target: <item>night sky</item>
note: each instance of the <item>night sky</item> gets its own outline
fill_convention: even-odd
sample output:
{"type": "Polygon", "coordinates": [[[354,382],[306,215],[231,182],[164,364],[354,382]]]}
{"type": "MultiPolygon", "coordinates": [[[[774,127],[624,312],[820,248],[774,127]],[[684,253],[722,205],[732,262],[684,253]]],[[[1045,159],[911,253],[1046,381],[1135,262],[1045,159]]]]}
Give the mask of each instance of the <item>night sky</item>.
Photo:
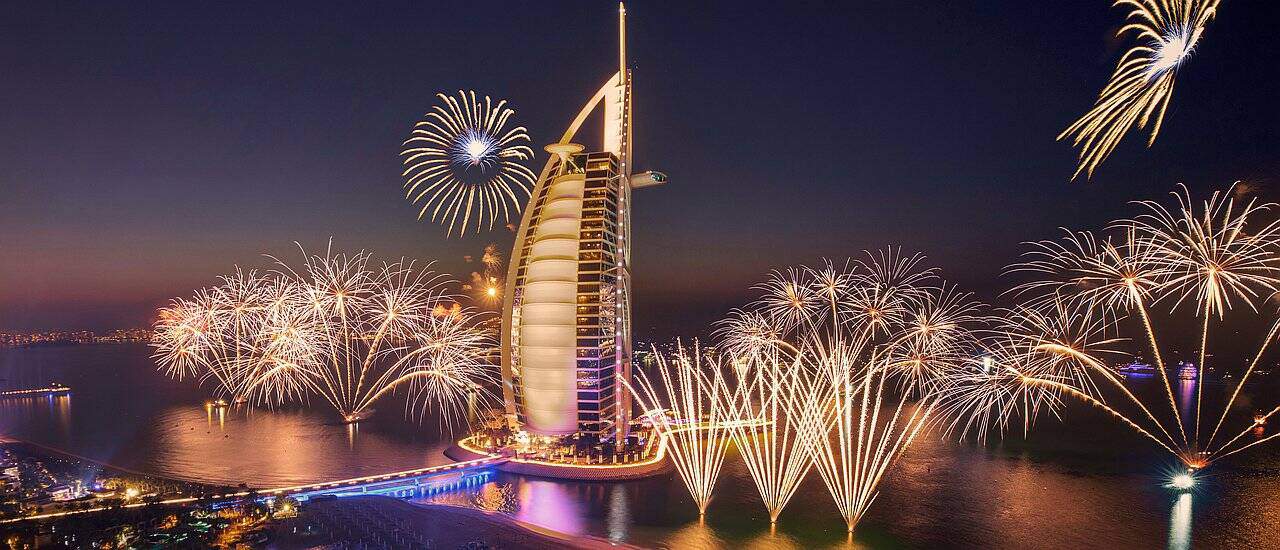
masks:
{"type": "MultiPolygon", "coordinates": [[[[1147,150],[1144,134],[1131,134],[1090,182],[1070,182],[1076,151],[1053,137],[1090,106],[1126,45],[1112,37],[1124,14],[1104,1],[857,2],[823,5],[741,1],[715,4],[637,1],[629,4],[629,57],[634,76],[637,168],[668,172],[669,186],[635,193],[636,327],[641,338],[701,333],[775,267],[845,257],[890,244],[925,253],[946,277],[990,301],[1009,283],[998,275],[1021,251],[1020,241],[1053,237],[1057,227],[1094,228],[1134,210],[1125,201],[1161,196],[1182,181],[1201,193],[1245,179],[1267,200],[1280,200],[1280,49],[1274,47],[1274,2],[1226,0],[1192,59],[1182,68],[1160,138],[1147,150]]],[[[264,251],[296,258],[295,240],[316,251],[332,236],[337,248],[428,259],[463,278],[472,267],[461,260],[492,241],[508,252],[512,235],[502,228],[476,237],[447,239],[443,227],[420,221],[401,193],[399,145],[438,92],[468,88],[510,100],[540,155],[616,66],[616,4],[609,2],[326,3],[314,2],[234,7],[156,2],[12,3],[0,11],[0,329],[111,328],[144,325],[157,305],[207,284],[236,265],[265,265],[264,251]]]]}

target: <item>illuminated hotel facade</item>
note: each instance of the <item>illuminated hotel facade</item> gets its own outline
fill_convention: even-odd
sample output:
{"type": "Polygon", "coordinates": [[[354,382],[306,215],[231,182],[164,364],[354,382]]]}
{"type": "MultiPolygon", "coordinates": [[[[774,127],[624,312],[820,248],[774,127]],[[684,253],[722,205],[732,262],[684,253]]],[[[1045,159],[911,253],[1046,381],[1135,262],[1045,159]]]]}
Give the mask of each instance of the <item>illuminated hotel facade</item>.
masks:
{"type": "Polygon", "coordinates": [[[619,5],[619,71],[609,78],[571,123],[559,141],[546,147],[551,156],[538,177],[518,229],[506,277],[501,338],[503,388],[506,411],[527,432],[541,436],[583,435],[623,440],[630,420],[631,399],[622,382],[631,378],[631,327],[630,216],[632,189],[665,183],[663,174],[650,172],[632,176],[631,139],[631,78],[625,62],[625,9],[619,5]],[[572,141],[580,126],[598,108],[602,108],[604,121],[603,144],[591,152],[572,141]]]}

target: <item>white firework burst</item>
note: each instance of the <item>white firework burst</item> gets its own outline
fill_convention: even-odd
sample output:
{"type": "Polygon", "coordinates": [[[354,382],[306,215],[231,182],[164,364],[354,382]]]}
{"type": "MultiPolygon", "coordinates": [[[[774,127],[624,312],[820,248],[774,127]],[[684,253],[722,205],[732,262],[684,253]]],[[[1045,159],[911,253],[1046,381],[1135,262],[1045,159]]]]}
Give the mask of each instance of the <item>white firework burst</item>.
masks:
{"type": "Polygon", "coordinates": [[[488,95],[479,100],[475,91],[459,91],[456,97],[438,93],[439,102],[415,125],[410,137],[402,144],[406,198],[420,209],[417,216],[447,225],[450,236],[457,229],[461,236],[471,227],[478,232],[486,223],[491,230],[499,218],[510,222],[512,213],[521,210],[521,194],[527,197],[536,177],[522,162],[533,159],[533,151],[527,144],[530,140],[525,127],[506,128],[514,113],[505,100],[493,101],[488,95]]]}

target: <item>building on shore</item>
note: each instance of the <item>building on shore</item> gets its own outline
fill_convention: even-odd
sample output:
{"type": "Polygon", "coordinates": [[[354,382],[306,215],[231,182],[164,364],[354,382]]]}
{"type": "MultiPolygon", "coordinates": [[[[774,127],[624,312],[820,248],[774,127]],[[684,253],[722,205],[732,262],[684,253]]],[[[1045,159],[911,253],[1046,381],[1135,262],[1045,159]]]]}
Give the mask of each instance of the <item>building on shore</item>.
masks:
{"type": "Polygon", "coordinates": [[[665,183],[665,175],[655,172],[633,174],[631,109],[632,82],[625,55],[625,8],[619,4],[619,67],[581,110],[558,141],[545,147],[551,156],[539,175],[518,229],[508,269],[504,297],[501,342],[503,389],[507,415],[524,430],[538,436],[585,436],[621,442],[627,435],[631,402],[623,381],[631,378],[631,190],[665,183]],[[603,110],[603,139],[599,147],[590,149],[572,141],[585,120],[598,109],[603,110]]]}

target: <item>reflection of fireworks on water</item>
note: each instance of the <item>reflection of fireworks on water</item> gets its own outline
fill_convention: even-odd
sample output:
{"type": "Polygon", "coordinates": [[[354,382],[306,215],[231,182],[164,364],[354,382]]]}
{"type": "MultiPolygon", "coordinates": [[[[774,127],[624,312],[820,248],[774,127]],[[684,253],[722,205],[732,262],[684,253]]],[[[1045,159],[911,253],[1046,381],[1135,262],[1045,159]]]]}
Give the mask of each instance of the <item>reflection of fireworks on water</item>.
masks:
{"type": "Polygon", "coordinates": [[[674,462],[700,513],[705,513],[732,437],[731,429],[735,412],[730,401],[731,393],[721,375],[719,364],[713,357],[705,358],[696,345],[691,355],[677,342],[678,354],[670,360],[657,352],[656,347],[652,352],[657,359],[657,371],[661,386],[657,388],[644,371],[640,371],[635,386],[627,388],[635,397],[674,462]]]}
{"type": "Polygon", "coordinates": [[[535,175],[521,163],[533,157],[533,150],[525,144],[530,140],[524,127],[505,128],[514,112],[503,100],[495,103],[487,96],[480,102],[475,92],[459,92],[457,98],[437,93],[440,102],[414,128],[411,135],[404,143],[403,157],[406,197],[415,205],[420,205],[419,220],[430,212],[431,220],[447,224],[450,235],[456,227],[462,235],[472,226],[478,231],[487,223],[490,229],[500,218],[505,221],[510,219],[512,210],[519,211],[520,205],[518,194],[528,195],[535,175]]]}
{"type": "Polygon", "coordinates": [[[1259,222],[1258,218],[1277,205],[1252,202],[1237,204],[1230,191],[1214,193],[1208,200],[1195,204],[1185,187],[1176,196],[1177,208],[1170,209],[1151,200],[1139,203],[1145,212],[1137,218],[1115,222],[1113,235],[1101,238],[1089,233],[1071,233],[1061,242],[1037,243],[1029,261],[1012,268],[1043,276],[1017,289],[1032,296],[1005,325],[1006,360],[999,373],[1052,400],[1063,393],[1098,406],[1176,456],[1189,467],[1197,468],[1271,439],[1272,435],[1240,446],[1240,440],[1259,421],[1265,422],[1279,407],[1254,419],[1238,434],[1217,446],[1213,445],[1242,388],[1275,338],[1280,322],[1275,320],[1234,387],[1212,430],[1202,430],[1202,396],[1211,320],[1222,322],[1235,303],[1256,314],[1256,303],[1274,294],[1280,286],[1278,259],[1280,252],[1280,226],[1275,222],[1259,222]],[[1198,319],[1196,390],[1190,418],[1182,415],[1169,380],[1164,351],[1157,338],[1157,312],[1173,318],[1182,308],[1198,319]],[[1141,340],[1154,359],[1163,395],[1150,404],[1131,392],[1102,359],[1108,352],[1095,346],[1113,341],[1099,335],[1120,331],[1122,317],[1135,317],[1143,327],[1141,340]],[[1069,326],[1085,318],[1094,342],[1062,337],[1060,328],[1069,326]],[[1067,319],[1059,322],[1031,323],[1027,319],[1067,319]],[[1163,313],[1152,310],[1159,302],[1169,305],[1163,313]]]}
{"type": "Polygon", "coordinates": [[[1100,94],[1093,108],[1060,134],[1057,139],[1071,138],[1074,145],[1080,147],[1079,164],[1073,178],[1084,172],[1091,176],[1095,168],[1108,157],[1122,138],[1136,124],[1141,129],[1153,121],[1148,147],[1156,138],[1172,95],[1177,70],[1195,49],[1207,24],[1216,14],[1218,0],[1116,0],[1115,6],[1127,5],[1131,8],[1119,35],[1131,33],[1138,42],[1123,55],[1109,81],[1100,94]]]}

